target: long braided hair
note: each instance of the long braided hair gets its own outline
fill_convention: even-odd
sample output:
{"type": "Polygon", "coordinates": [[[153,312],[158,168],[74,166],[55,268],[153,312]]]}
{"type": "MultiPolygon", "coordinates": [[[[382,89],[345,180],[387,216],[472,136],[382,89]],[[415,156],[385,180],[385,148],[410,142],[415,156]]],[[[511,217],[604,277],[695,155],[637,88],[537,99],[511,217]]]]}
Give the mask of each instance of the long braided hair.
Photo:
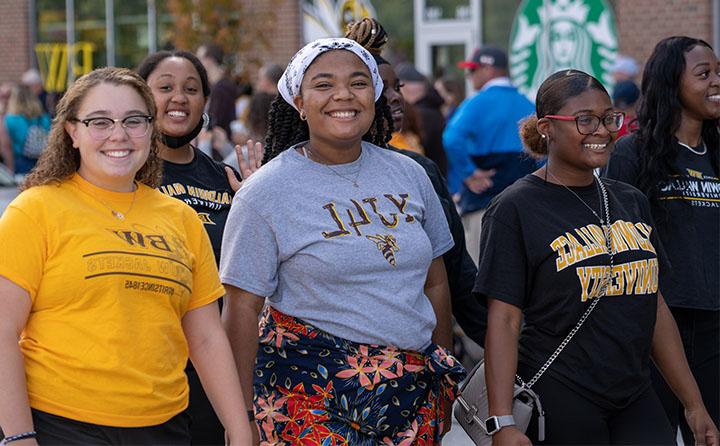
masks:
{"type": "MultiPolygon", "coordinates": [[[[265,154],[263,160],[263,164],[268,162],[289,148],[301,142],[309,139],[309,129],[306,121],[301,120],[298,112],[279,95],[272,102],[268,116],[268,128],[265,140],[265,154]]],[[[392,117],[385,98],[382,94],[375,104],[375,114],[373,122],[370,128],[361,139],[381,147],[385,147],[390,139],[393,131],[392,117]]]]}
{"type": "MultiPolygon", "coordinates": [[[[665,38],[657,44],[645,67],[641,87],[642,95],[641,104],[638,112],[639,128],[638,132],[640,173],[638,187],[652,200],[657,200],[659,183],[676,172],[675,161],[677,157],[677,146],[675,142],[675,135],[681,124],[681,113],[683,106],[680,101],[680,81],[686,67],[685,54],[699,44],[713,50],[708,43],[702,40],[683,36],[665,38]]],[[[703,120],[701,136],[710,154],[711,162],[716,174],[720,173],[719,157],[720,147],[720,138],[717,119],[703,120]]]]}

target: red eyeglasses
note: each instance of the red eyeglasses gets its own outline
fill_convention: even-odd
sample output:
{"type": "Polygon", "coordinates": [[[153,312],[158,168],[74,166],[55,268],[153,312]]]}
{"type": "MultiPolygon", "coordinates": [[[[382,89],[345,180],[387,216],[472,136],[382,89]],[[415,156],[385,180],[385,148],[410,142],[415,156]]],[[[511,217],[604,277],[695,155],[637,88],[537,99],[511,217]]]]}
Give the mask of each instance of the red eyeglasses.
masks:
{"type": "Polygon", "coordinates": [[[622,112],[614,112],[606,114],[602,117],[590,114],[585,114],[577,116],[553,115],[546,115],[544,118],[566,121],[575,121],[578,132],[583,135],[589,135],[594,133],[599,127],[601,122],[609,132],[614,133],[619,131],[624,122],[625,114],[622,112]]]}

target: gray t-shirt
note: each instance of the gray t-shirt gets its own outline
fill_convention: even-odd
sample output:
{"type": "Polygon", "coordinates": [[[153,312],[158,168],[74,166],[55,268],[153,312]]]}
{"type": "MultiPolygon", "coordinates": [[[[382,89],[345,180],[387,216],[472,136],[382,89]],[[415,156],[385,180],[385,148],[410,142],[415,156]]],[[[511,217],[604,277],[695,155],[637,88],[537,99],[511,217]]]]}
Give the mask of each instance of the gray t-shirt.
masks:
{"type": "Polygon", "coordinates": [[[282,153],[249,178],[235,196],[224,232],[220,269],[222,282],[267,298],[274,308],[312,324],[334,335],[359,343],[391,345],[404,349],[421,350],[429,345],[436,320],[430,301],[424,293],[424,285],[430,262],[452,248],[453,241],[439,200],[421,166],[409,158],[364,142],[361,156],[352,163],[328,166],[314,162],[291,148],[282,153]]]}

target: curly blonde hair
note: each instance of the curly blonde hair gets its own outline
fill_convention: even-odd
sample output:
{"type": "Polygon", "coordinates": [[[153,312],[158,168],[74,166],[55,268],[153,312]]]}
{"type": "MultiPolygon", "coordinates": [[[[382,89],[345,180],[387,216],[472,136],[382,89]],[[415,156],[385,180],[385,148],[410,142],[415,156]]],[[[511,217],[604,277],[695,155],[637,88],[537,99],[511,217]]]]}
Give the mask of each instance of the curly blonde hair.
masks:
{"type": "Polygon", "coordinates": [[[128,86],[134,89],[143,99],[152,118],[152,130],[150,151],[147,160],[135,175],[135,180],[155,189],[160,184],[162,175],[162,162],[158,155],[160,135],[156,122],[156,107],[151,90],[140,76],[132,71],[124,68],[105,67],[93,71],[79,78],[68,90],[58,104],[56,116],[53,121],[47,144],[35,167],[26,178],[22,189],[53,183],[57,184],[70,178],[80,168],[80,151],[74,148],[72,140],[65,128],[65,124],[78,118],[77,113],[84,99],[90,90],[103,83],[119,86],[128,86]]]}

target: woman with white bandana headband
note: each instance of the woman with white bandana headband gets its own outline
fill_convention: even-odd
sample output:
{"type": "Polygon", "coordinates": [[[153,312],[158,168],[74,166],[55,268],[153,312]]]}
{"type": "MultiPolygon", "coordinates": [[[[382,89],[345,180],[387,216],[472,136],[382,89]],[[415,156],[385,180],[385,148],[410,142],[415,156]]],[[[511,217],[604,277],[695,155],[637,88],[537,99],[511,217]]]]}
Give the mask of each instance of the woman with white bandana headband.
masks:
{"type": "Polygon", "coordinates": [[[382,92],[383,86],[374,58],[356,42],[342,37],[312,41],[293,57],[279,83],[280,95],[271,106],[265,165],[248,179],[236,194],[223,237],[221,277],[227,291],[224,321],[233,347],[248,405],[254,388],[255,419],[263,444],[323,444],[327,442],[360,445],[393,444],[437,444],[450,423],[444,425],[445,403],[454,399],[457,382],[465,372],[445,348],[450,347],[450,302],[442,254],[452,247],[452,239],[439,201],[425,172],[413,160],[377,146],[385,146],[393,127],[382,92]],[[258,335],[255,325],[267,297],[258,335]]]}

